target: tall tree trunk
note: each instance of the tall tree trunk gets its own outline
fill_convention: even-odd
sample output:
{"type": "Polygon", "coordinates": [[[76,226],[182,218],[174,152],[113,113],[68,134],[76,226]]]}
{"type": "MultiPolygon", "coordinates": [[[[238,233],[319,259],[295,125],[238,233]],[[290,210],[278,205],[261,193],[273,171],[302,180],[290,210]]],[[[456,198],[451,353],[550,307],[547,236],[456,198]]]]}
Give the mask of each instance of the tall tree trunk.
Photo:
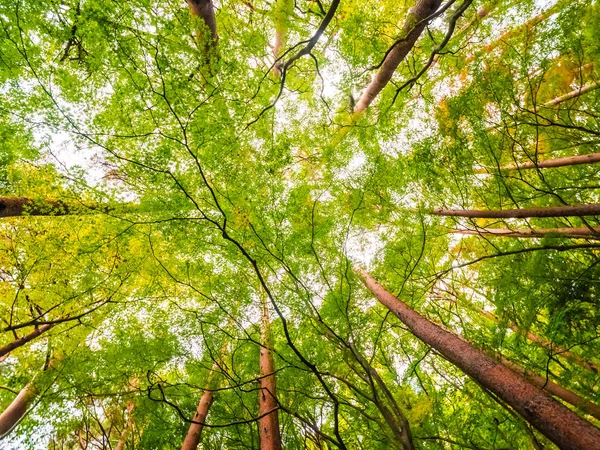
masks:
{"type": "MultiPolygon", "coordinates": [[[[7,436],[16,426],[25,415],[27,413],[28,409],[40,392],[32,380],[31,382],[27,383],[17,396],[5,410],[0,415],[0,440],[7,436]]],[[[47,360],[43,367],[42,372],[54,367],[60,358],[57,356],[47,360]]]]}
{"type": "MultiPolygon", "coordinates": [[[[24,197],[0,197],[0,218],[28,215],[33,216],[56,216],[73,215],[95,213],[109,213],[116,210],[108,205],[96,204],[67,203],[61,200],[35,200],[24,197]]],[[[131,212],[138,208],[133,205],[122,205],[124,212],[131,212]]]]}
{"type": "Polygon", "coordinates": [[[278,404],[276,400],[276,383],[274,362],[269,348],[272,344],[270,333],[270,321],[266,296],[261,296],[261,336],[260,363],[260,370],[259,415],[262,416],[259,421],[260,450],[281,450],[282,446],[278,418],[278,404]]]}
{"type": "Polygon", "coordinates": [[[0,348],[0,358],[6,355],[15,349],[20,347],[33,340],[45,332],[52,328],[55,324],[43,324],[38,327],[28,334],[14,340],[8,344],[0,348]]]}
{"type": "Polygon", "coordinates": [[[133,424],[134,424],[133,420],[132,413],[134,407],[134,403],[131,399],[127,403],[127,419],[119,440],[114,450],[124,450],[129,434],[133,428],[133,424]]]}
{"type": "Polygon", "coordinates": [[[588,84],[581,87],[561,96],[555,98],[543,104],[542,106],[552,106],[557,105],[577,97],[600,87],[600,82],[595,82],[588,84]]]}
{"type": "Polygon", "coordinates": [[[202,395],[193,418],[194,423],[191,424],[182,445],[181,450],[196,450],[201,440],[201,436],[208,413],[213,400],[213,395],[211,391],[205,390],[202,395]]]}
{"type": "Polygon", "coordinates": [[[415,336],[440,353],[443,357],[456,366],[482,386],[495,394],[510,406],[549,439],[562,449],[569,450],[600,450],[600,430],[592,425],[539,389],[509,368],[489,357],[459,337],[445,330],[422,316],[388,292],[365,271],[357,268],[356,271],[363,280],[366,286],[380,302],[396,315],[411,331],[415,336]]]}
{"type": "Polygon", "coordinates": [[[438,9],[442,2],[441,0],[417,0],[416,4],[410,11],[407,19],[404,24],[400,35],[402,39],[398,41],[387,55],[382,65],[379,69],[359,100],[354,107],[354,113],[359,114],[365,111],[389,82],[398,66],[402,62],[414,45],[428,23],[426,19],[438,9]]]}
{"type": "Polygon", "coordinates": [[[406,417],[401,410],[392,393],[378,373],[371,365],[354,344],[350,342],[349,346],[355,358],[368,375],[369,382],[376,406],[380,411],[386,422],[403,450],[415,450],[409,423],[406,417]],[[376,388],[377,385],[382,391],[384,399],[381,398],[376,388]],[[391,409],[386,406],[387,402],[391,409]]]}
{"type": "Polygon", "coordinates": [[[556,383],[536,374],[505,358],[502,358],[502,364],[510,368],[514,371],[524,376],[530,382],[539,388],[579,409],[583,412],[590,415],[600,421],[600,406],[584,398],[572,391],[563,387],[556,383]]]}
{"type": "Polygon", "coordinates": [[[442,216],[452,216],[472,218],[520,218],[543,217],[558,217],[585,216],[600,215],[600,204],[583,204],[581,205],[565,206],[534,208],[513,209],[499,210],[467,210],[437,209],[432,210],[431,214],[442,216]]]}
{"type": "Polygon", "coordinates": [[[186,0],[191,14],[196,22],[195,40],[200,50],[204,52],[205,61],[208,66],[211,73],[214,72],[214,64],[217,58],[217,49],[218,37],[216,21],[214,10],[214,6],[212,0],[186,0]]]}
{"type": "MultiPolygon", "coordinates": [[[[209,411],[210,407],[212,404],[214,397],[211,389],[214,387],[214,382],[215,374],[219,368],[219,362],[215,361],[207,379],[207,384],[208,388],[204,390],[197,407],[196,412],[189,427],[188,432],[182,444],[181,450],[196,450],[201,440],[202,433],[209,411]]],[[[225,352],[227,347],[227,343],[225,343],[222,348],[220,353],[222,356],[225,352]]]]}
{"type": "MultiPolygon", "coordinates": [[[[273,55],[275,59],[279,58],[286,44],[288,29],[289,17],[293,10],[294,5],[292,0],[277,0],[276,4],[275,19],[275,41],[273,47],[273,55]]],[[[273,73],[278,76],[281,76],[280,63],[276,63],[273,67],[273,73]]]]}
{"type": "Polygon", "coordinates": [[[33,402],[39,393],[39,391],[32,383],[28,383],[20,392],[12,402],[3,412],[0,416],[0,439],[1,439],[8,435],[25,415],[29,407],[33,402]]]}
{"type": "MultiPolygon", "coordinates": [[[[600,162],[600,153],[589,154],[539,161],[535,162],[531,161],[515,164],[508,165],[500,168],[500,171],[521,170],[529,169],[561,167],[577,165],[590,164],[600,162]]],[[[491,171],[485,168],[475,170],[475,173],[480,174],[490,173],[491,171]]]]}
{"type": "Polygon", "coordinates": [[[513,230],[504,228],[484,228],[475,230],[457,229],[452,230],[452,233],[466,235],[493,236],[524,238],[535,238],[554,237],[559,238],[563,237],[570,238],[579,238],[596,239],[600,238],[600,227],[593,227],[589,228],[583,227],[570,227],[566,228],[528,229],[517,229],[513,230]]]}

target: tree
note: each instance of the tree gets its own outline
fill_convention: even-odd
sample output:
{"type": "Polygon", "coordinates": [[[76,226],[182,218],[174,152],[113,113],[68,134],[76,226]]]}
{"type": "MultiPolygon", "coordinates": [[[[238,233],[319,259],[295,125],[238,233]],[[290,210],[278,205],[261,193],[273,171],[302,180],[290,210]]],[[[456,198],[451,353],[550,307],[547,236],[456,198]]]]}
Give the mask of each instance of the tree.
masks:
{"type": "Polygon", "coordinates": [[[0,408],[7,433],[1,445],[9,448],[184,448],[389,449],[406,450],[595,447],[584,440],[597,435],[600,298],[598,163],[600,24],[597,4],[584,1],[391,1],[317,0],[152,2],[8,1],[0,4],[0,268],[0,408]],[[355,265],[363,266],[403,304],[419,317],[443,339],[434,341],[381,306],[352,272],[355,265]],[[515,385],[544,407],[530,413],[515,385]],[[507,378],[490,381],[472,360],[507,378]],[[41,370],[51,354],[62,356],[55,369],[41,370]],[[458,342],[465,354],[450,356],[445,345],[458,342]],[[566,428],[554,419],[560,416],[572,424],[566,428]]]}

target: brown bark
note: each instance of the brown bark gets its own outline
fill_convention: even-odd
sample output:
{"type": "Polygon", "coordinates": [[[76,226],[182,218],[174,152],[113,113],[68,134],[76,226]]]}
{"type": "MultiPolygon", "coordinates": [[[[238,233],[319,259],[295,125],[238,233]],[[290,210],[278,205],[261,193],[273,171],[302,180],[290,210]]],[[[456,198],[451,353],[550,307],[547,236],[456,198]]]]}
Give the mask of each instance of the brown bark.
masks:
{"type": "Polygon", "coordinates": [[[448,361],[455,365],[479,384],[496,395],[510,406],[544,435],[562,449],[569,450],[600,450],[600,430],[589,423],[510,369],[486,355],[459,337],[445,330],[422,316],[388,292],[380,285],[364,270],[356,269],[366,286],[380,302],[396,315],[411,331],[419,339],[436,350],[448,361]]]}
{"type": "Polygon", "coordinates": [[[452,216],[474,218],[519,218],[542,217],[561,217],[584,216],[600,215],[600,204],[583,204],[581,205],[565,206],[534,208],[513,209],[499,210],[464,210],[436,209],[432,210],[432,214],[442,216],[452,216]]]}
{"type": "Polygon", "coordinates": [[[191,424],[182,445],[181,450],[196,450],[201,440],[201,436],[208,413],[213,400],[213,395],[211,391],[205,390],[202,395],[195,414],[193,418],[194,423],[191,424]]]}
{"type": "Polygon", "coordinates": [[[134,403],[131,399],[127,404],[127,420],[116,447],[115,446],[115,450],[124,450],[129,434],[133,427],[133,422],[132,411],[134,407],[134,403]]]}
{"type": "Polygon", "coordinates": [[[216,21],[214,10],[214,6],[212,0],[186,0],[192,16],[199,19],[198,26],[195,33],[195,38],[198,45],[205,53],[206,61],[210,65],[216,57],[216,50],[219,37],[218,37],[216,21]]]}
{"type": "Polygon", "coordinates": [[[496,236],[526,238],[560,237],[575,238],[600,238],[600,227],[594,227],[590,228],[582,227],[571,227],[567,228],[528,229],[517,229],[513,230],[504,228],[485,228],[474,230],[453,229],[451,233],[469,235],[496,236]]]}
{"type": "Polygon", "coordinates": [[[441,0],[417,0],[416,5],[411,9],[407,18],[403,26],[401,35],[403,39],[396,43],[393,48],[387,55],[382,65],[379,69],[359,100],[354,107],[354,113],[359,114],[365,111],[389,82],[398,66],[402,62],[414,45],[428,23],[425,19],[436,11],[441,4],[441,0]]]}
{"type": "Polygon", "coordinates": [[[510,368],[514,371],[524,376],[530,382],[537,387],[544,390],[550,394],[566,402],[597,419],[600,420],[600,406],[582,397],[576,393],[557,384],[524,368],[517,364],[502,357],[502,364],[510,368]]]}
{"type": "Polygon", "coordinates": [[[266,296],[261,297],[261,336],[260,363],[260,370],[259,415],[260,415],[259,424],[260,450],[281,450],[282,446],[278,418],[278,404],[276,398],[276,383],[274,363],[269,347],[271,346],[270,323],[266,296]]]}
{"type": "Polygon", "coordinates": [[[600,87],[600,82],[594,82],[583,86],[568,93],[553,99],[543,104],[542,106],[552,106],[557,105],[577,97],[600,87]]]}
{"type": "Polygon", "coordinates": [[[45,332],[52,328],[55,324],[43,324],[30,333],[14,340],[8,344],[0,348],[0,358],[6,355],[15,349],[20,347],[33,340],[45,332]]]}
{"type": "Polygon", "coordinates": [[[12,402],[2,413],[0,416],[0,439],[1,439],[8,435],[25,415],[28,409],[39,393],[39,391],[32,383],[28,383],[20,392],[16,398],[12,402]]]}
{"type": "MultiPolygon", "coordinates": [[[[275,29],[275,40],[273,48],[273,56],[277,59],[281,54],[282,50],[285,46],[287,38],[290,9],[293,9],[293,3],[289,0],[277,0],[276,6],[275,29]]],[[[273,73],[278,76],[281,76],[280,63],[276,63],[273,67],[273,73]]]]}
{"type": "MultiPolygon", "coordinates": [[[[549,168],[570,166],[577,165],[590,164],[600,162],[600,153],[593,153],[590,154],[566,157],[540,161],[535,162],[531,161],[515,164],[508,165],[500,168],[500,171],[519,170],[543,168],[549,168]]],[[[485,168],[476,169],[475,173],[480,174],[488,173],[491,171],[485,168]]]]}

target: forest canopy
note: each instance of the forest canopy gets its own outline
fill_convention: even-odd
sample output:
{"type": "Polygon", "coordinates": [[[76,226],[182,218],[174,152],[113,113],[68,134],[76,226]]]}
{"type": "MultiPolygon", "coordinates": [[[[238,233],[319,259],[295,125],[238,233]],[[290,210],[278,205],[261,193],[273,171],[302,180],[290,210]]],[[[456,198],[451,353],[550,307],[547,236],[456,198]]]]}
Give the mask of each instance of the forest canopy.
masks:
{"type": "Polygon", "coordinates": [[[0,0],[0,449],[261,449],[401,449],[600,449],[600,3],[596,0],[167,0],[128,2],[121,0],[0,0]]]}

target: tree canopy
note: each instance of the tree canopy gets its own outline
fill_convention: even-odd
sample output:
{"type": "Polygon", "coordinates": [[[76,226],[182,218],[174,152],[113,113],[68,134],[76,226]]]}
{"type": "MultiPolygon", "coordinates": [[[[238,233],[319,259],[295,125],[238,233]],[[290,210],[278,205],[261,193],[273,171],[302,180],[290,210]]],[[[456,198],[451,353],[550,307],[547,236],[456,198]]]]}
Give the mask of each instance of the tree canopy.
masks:
{"type": "Polygon", "coordinates": [[[600,4],[597,0],[363,0],[206,0],[166,1],[4,0],[0,2],[0,316],[0,448],[46,449],[400,449],[535,449],[567,447],[511,402],[510,386],[500,394],[422,334],[368,285],[371,276],[394,298],[428,323],[453,334],[485,359],[509,370],[592,430],[600,426],[600,4]]]}

